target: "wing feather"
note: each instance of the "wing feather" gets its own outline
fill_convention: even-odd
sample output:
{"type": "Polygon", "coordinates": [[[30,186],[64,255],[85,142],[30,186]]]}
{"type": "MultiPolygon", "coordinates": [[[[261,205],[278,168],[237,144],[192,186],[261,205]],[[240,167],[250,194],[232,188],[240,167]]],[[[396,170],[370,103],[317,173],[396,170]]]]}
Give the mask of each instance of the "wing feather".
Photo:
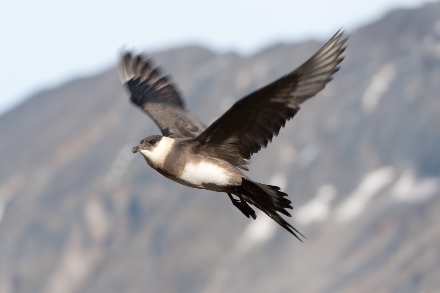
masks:
{"type": "Polygon", "coordinates": [[[175,138],[183,138],[187,139],[194,138],[207,128],[195,117],[186,110],[184,103],[178,91],[171,81],[170,77],[161,73],[160,67],[153,67],[151,61],[141,56],[133,56],[127,52],[122,58],[121,62],[118,69],[118,73],[122,83],[126,84],[131,94],[131,101],[149,115],[160,128],[164,136],[175,138]]]}
{"type": "Polygon", "coordinates": [[[264,147],[276,136],[287,121],[294,117],[299,110],[301,103],[314,96],[325,87],[339,69],[339,65],[344,58],[340,56],[345,50],[344,44],[348,39],[342,39],[343,33],[338,31],[319,51],[297,69],[272,83],[250,94],[237,102],[225,113],[198,136],[194,140],[200,143],[200,151],[224,160],[236,166],[246,170],[252,155],[264,147]]]}

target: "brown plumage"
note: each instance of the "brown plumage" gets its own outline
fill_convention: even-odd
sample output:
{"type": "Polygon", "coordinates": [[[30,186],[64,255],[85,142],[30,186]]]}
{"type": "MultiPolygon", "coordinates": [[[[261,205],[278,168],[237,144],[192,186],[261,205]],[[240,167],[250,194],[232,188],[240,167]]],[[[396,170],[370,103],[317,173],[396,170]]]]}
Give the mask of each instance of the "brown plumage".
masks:
{"type": "Polygon", "coordinates": [[[338,33],[331,39],[313,56],[296,70],[272,83],[252,93],[235,103],[231,108],[199,135],[195,139],[203,144],[203,151],[229,162],[235,166],[243,168],[250,163],[251,156],[267,145],[279,132],[281,127],[299,111],[301,103],[317,94],[331,79],[333,74],[339,70],[338,64],[344,59],[340,56],[345,50],[343,46],[347,39],[340,41],[342,33],[338,33]]]}
{"type": "Polygon", "coordinates": [[[159,136],[151,136],[141,141],[140,145],[134,148],[132,152],[140,152],[151,166],[167,178],[187,186],[228,193],[233,204],[246,216],[256,218],[255,212],[247,203],[254,205],[299,239],[298,234],[303,235],[281,217],[280,213],[290,217],[288,209],[292,209],[291,202],[279,187],[261,184],[253,181],[236,168],[247,170],[252,155],[268,144],[276,136],[287,121],[293,118],[300,109],[300,104],[320,92],[339,69],[339,65],[343,59],[341,55],[345,49],[344,45],[347,39],[342,39],[343,32],[337,32],[319,51],[297,69],[266,86],[248,95],[234,104],[229,110],[207,128],[196,118],[187,111],[178,91],[169,78],[151,65],[151,61],[140,56],[133,57],[130,53],[124,54],[119,70],[120,79],[130,90],[132,102],[146,112],[161,129],[164,139],[159,136]],[[231,194],[238,196],[240,201],[233,198],[231,194]]]}

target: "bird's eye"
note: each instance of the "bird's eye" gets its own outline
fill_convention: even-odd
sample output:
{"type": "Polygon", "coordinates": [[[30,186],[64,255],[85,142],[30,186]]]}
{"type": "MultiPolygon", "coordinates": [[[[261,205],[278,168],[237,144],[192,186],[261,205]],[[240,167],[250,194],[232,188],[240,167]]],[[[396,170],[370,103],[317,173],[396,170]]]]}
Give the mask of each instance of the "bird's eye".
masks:
{"type": "Polygon", "coordinates": [[[151,140],[150,143],[152,145],[153,145],[157,142],[155,140],[151,140]]]}
{"type": "Polygon", "coordinates": [[[145,140],[141,140],[140,143],[142,145],[144,141],[145,140]]]}

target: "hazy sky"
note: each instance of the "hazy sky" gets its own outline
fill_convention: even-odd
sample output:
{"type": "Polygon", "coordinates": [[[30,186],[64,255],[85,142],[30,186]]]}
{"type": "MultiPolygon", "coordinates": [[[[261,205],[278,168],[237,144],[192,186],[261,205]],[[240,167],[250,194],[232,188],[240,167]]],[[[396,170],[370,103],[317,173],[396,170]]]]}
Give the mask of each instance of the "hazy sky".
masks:
{"type": "Polygon", "coordinates": [[[143,0],[107,1],[77,0],[0,0],[0,89],[0,114],[6,110],[37,91],[58,85],[72,78],[96,73],[114,64],[118,58],[120,49],[126,46],[149,51],[179,45],[193,43],[201,44],[219,51],[234,50],[245,54],[249,54],[273,42],[282,41],[295,42],[311,37],[325,39],[334,34],[341,27],[350,30],[376,19],[391,9],[397,7],[416,7],[427,1],[419,0],[311,0],[305,1],[279,0],[261,1],[257,0],[213,1],[199,0],[149,1],[143,0]]]}

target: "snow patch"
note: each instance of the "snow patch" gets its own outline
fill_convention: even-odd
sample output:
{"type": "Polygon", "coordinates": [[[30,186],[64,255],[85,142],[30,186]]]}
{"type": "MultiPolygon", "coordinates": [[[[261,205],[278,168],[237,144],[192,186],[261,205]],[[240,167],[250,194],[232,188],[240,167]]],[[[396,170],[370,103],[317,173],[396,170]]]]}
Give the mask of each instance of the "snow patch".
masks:
{"type": "Polygon", "coordinates": [[[298,160],[301,166],[306,167],[310,165],[313,161],[317,159],[321,152],[321,150],[319,146],[313,143],[309,143],[303,148],[301,150],[298,156],[298,160]]]}
{"type": "Polygon", "coordinates": [[[4,184],[0,186],[0,224],[3,218],[4,214],[4,213],[9,203],[16,194],[17,194],[18,190],[22,188],[24,184],[24,181],[22,176],[18,174],[16,174],[9,177],[9,178],[4,184]]]}
{"type": "Polygon", "coordinates": [[[340,223],[344,223],[354,219],[360,215],[366,207],[369,201],[383,189],[392,182],[395,177],[395,170],[391,167],[382,167],[371,172],[366,175],[356,190],[336,209],[335,220],[340,223]]]}
{"type": "Polygon", "coordinates": [[[281,190],[285,190],[287,186],[288,183],[286,175],[282,173],[277,173],[273,175],[269,181],[269,185],[274,185],[280,187],[281,190]]]}
{"type": "Polygon", "coordinates": [[[107,235],[109,231],[110,227],[106,211],[103,203],[95,197],[90,197],[85,206],[85,217],[88,223],[87,227],[89,230],[91,235],[95,242],[104,240],[107,235]]]}
{"type": "Polygon", "coordinates": [[[70,293],[79,292],[82,287],[103,257],[103,250],[99,246],[87,244],[87,241],[78,226],[74,226],[67,241],[66,245],[62,253],[58,264],[51,277],[46,283],[46,287],[42,292],[51,293],[70,293]]]}
{"type": "Polygon", "coordinates": [[[428,178],[417,180],[416,176],[416,172],[412,169],[406,169],[402,174],[394,186],[391,193],[392,197],[400,201],[412,202],[416,202],[425,201],[440,193],[440,180],[437,178],[428,178]]]}
{"type": "Polygon", "coordinates": [[[294,216],[297,221],[302,225],[306,225],[310,224],[314,222],[322,222],[326,220],[330,215],[331,208],[330,204],[336,196],[337,192],[336,188],[332,185],[322,185],[319,189],[315,198],[314,198],[299,208],[294,216]]]}
{"type": "Polygon", "coordinates": [[[239,252],[241,254],[245,253],[249,251],[254,247],[258,245],[262,245],[270,240],[275,236],[276,232],[276,223],[262,211],[257,211],[257,219],[249,224],[245,229],[241,237],[237,242],[236,248],[239,252]]]}
{"type": "Polygon", "coordinates": [[[370,114],[374,112],[380,100],[388,89],[391,82],[395,79],[397,71],[395,65],[391,63],[387,63],[374,75],[370,84],[363,96],[362,103],[362,107],[365,113],[370,114]]]}
{"type": "Polygon", "coordinates": [[[113,162],[109,171],[106,175],[104,181],[104,186],[109,190],[115,189],[120,183],[124,174],[126,173],[131,162],[136,156],[132,154],[130,145],[126,144],[128,145],[123,146],[116,156],[115,160],[113,162]]]}
{"type": "Polygon", "coordinates": [[[287,145],[283,145],[285,146],[281,146],[279,153],[280,160],[285,163],[289,164],[294,162],[296,157],[296,151],[294,147],[287,145]]]}
{"type": "Polygon", "coordinates": [[[423,41],[423,45],[427,53],[437,58],[440,58],[440,41],[435,40],[439,37],[430,34],[426,36],[423,41]]]}

